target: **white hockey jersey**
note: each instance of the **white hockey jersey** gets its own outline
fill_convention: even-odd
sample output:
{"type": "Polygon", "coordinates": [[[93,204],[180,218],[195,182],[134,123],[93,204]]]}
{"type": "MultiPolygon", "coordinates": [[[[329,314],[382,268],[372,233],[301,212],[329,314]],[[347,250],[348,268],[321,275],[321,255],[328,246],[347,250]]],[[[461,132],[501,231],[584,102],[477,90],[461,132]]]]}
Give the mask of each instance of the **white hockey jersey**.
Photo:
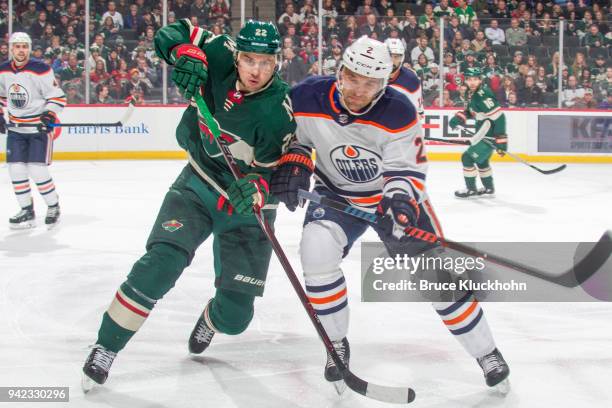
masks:
{"type": "Polygon", "coordinates": [[[427,164],[421,126],[415,108],[405,95],[389,87],[371,110],[362,116],[353,116],[340,105],[335,77],[310,77],[292,88],[290,95],[297,125],[295,144],[316,149],[315,182],[343,197],[351,204],[374,211],[383,194],[403,193],[411,195],[419,202],[426,200],[425,183],[427,164]]]}
{"type": "MultiPolygon", "coordinates": [[[[30,60],[23,67],[17,67],[10,60],[0,65],[0,102],[7,107],[10,123],[40,123],[40,115],[45,111],[52,111],[57,114],[61,112],[66,104],[66,97],[56,80],[52,69],[45,63],[35,60],[30,60]]],[[[14,131],[21,133],[34,133],[38,132],[37,128],[15,128],[14,131]]]]}
{"type": "Polygon", "coordinates": [[[394,88],[403,93],[408,97],[415,107],[420,116],[424,115],[424,111],[423,102],[421,82],[418,76],[414,70],[403,67],[402,66],[396,76],[392,75],[389,81],[389,86],[394,88]]]}

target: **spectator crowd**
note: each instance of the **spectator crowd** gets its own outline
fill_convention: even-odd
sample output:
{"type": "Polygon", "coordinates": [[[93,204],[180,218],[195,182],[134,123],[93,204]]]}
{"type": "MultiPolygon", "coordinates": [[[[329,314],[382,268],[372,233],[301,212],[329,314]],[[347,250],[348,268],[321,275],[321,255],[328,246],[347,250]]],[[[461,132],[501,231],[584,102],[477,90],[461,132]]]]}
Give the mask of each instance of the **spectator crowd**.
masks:
{"type": "MultiPolygon", "coordinates": [[[[86,65],[85,38],[85,0],[13,0],[12,30],[26,32],[32,37],[32,57],[42,60],[51,66],[59,83],[66,93],[69,104],[85,103],[84,93],[85,69],[89,67],[90,83],[90,103],[122,103],[127,99],[133,99],[138,103],[161,103],[162,70],[160,60],[155,54],[153,42],[155,31],[163,25],[162,1],[144,0],[90,0],[89,38],[90,42],[88,60],[86,65]]],[[[205,27],[216,34],[231,33],[229,0],[168,0],[168,24],[182,18],[189,18],[193,24],[205,27]]],[[[9,10],[7,0],[0,0],[0,63],[8,60],[8,26],[9,10]]],[[[175,87],[169,87],[169,102],[183,103],[184,99],[178,93],[175,87]]]]}
{"type": "Polygon", "coordinates": [[[345,47],[363,35],[383,41],[388,38],[400,38],[406,49],[404,65],[415,70],[422,81],[426,106],[459,107],[465,103],[466,89],[462,72],[469,67],[481,67],[485,80],[505,107],[557,107],[559,75],[562,83],[562,106],[578,109],[609,109],[612,105],[612,33],[610,29],[610,0],[449,0],[396,2],[388,0],[324,0],[322,10],[317,10],[318,2],[311,0],[277,2],[277,23],[282,37],[283,55],[281,74],[290,85],[318,72],[318,14],[322,15],[322,73],[335,74],[345,47]],[[563,64],[560,64],[559,39],[561,27],[563,31],[563,64]],[[443,100],[439,101],[440,74],[443,78],[443,100]],[[440,58],[440,40],[443,39],[442,62],[440,58]]]}

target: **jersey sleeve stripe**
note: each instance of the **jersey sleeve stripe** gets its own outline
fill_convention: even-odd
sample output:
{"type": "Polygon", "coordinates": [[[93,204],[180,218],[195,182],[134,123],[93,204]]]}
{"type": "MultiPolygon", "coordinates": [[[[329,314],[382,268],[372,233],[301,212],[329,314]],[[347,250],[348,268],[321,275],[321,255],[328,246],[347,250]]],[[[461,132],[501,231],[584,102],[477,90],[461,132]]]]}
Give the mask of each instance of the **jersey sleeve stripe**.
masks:
{"type": "Polygon", "coordinates": [[[335,102],[334,101],[334,94],[336,89],[336,85],[334,82],[330,88],[329,95],[328,93],[329,98],[330,106],[335,113],[339,115],[340,111],[336,106],[335,102]]]}
{"type": "Polygon", "coordinates": [[[413,90],[412,91],[398,84],[391,84],[390,86],[394,87],[409,93],[412,94],[419,92],[420,86],[413,90]]]}
{"type": "Polygon", "coordinates": [[[420,172],[409,170],[393,170],[391,171],[386,171],[383,173],[383,177],[405,176],[410,177],[415,177],[420,179],[424,181],[426,178],[425,174],[420,172]]]}
{"type": "Polygon", "coordinates": [[[417,124],[417,119],[415,118],[414,120],[407,125],[403,127],[396,129],[391,129],[380,124],[372,121],[368,121],[359,119],[355,120],[354,124],[355,123],[356,123],[373,126],[381,129],[387,132],[392,133],[399,133],[403,131],[405,131],[417,124]]]}
{"type": "Polygon", "coordinates": [[[332,117],[329,115],[316,113],[298,112],[294,112],[294,117],[316,117],[332,120],[332,117]]]}

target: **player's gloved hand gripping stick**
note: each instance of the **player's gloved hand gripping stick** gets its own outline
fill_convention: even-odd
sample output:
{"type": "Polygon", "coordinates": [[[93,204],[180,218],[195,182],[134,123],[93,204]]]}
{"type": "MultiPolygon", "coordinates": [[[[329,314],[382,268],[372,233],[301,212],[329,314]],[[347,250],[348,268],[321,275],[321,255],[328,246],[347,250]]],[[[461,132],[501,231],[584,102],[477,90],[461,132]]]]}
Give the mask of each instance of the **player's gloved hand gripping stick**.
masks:
{"type": "MultiPolygon", "coordinates": [[[[354,391],[367,397],[388,403],[411,403],[415,398],[415,391],[408,387],[392,387],[379,385],[367,382],[354,375],[344,364],[336,352],[329,337],[321,323],[288,259],[269,225],[263,217],[260,207],[254,206],[254,215],[267,238],[270,242],[275,253],[318,334],[323,342],[328,352],[341,372],[346,385],[354,391]]],[[[243,177],[237,164],[229,148],[229,143],[220,137],[220,132],[217,123],[212,116],[201,95],[196,94],[194,98],[200,113],[204,119],[222,153],[225,160],[233,175],[237,180],[243,177]]]]}
{"type": "MultiPolygon", "coordinates": [[[[488,253],[484,253],[467,245],[441,238],[436,235],[415,227],[409,226],[404,229],[405,234],[413,238],[432,243],[458,251],[471,256],[485,258],[490,262],[556,284],[567,287],[576,287],[582,284],[598,271],[605,264],[612,252],[612,233],[608,231],[604,233],[600,239],[585,257],[572,268],[558,276],[551,276],[551,274],[511,260],[488,253]]],[[[380,220],[380,215],[369,213],[344,203],[327,198],[316,193],[303,190],[299,190],[298,195],[302,200],[309,200],[326,207],[334,209],[376,225],[380,220]]]]}

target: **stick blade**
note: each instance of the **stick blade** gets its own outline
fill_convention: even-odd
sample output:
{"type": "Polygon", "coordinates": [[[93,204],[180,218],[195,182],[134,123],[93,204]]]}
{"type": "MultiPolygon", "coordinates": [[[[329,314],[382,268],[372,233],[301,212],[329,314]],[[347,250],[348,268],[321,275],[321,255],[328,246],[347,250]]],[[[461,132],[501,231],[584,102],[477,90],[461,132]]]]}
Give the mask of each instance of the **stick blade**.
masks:
{"type": "Polygon", "coordinates": [[[344,378],[346,385],[352,390],[369,398],[388,403],[401,404],[407,404],[413,402],[416,396],[415,391],[409,387],[396,387],[384,386],[370,383],[359,378],[349,371],[347,371],[344,378]]]}
{"type": "Polygon", "coordinates": [[[543,174],[547,174],[545,175],[553,174],[557,173],[565,169],[567,166],[568,165],[564,164],[554,169],[547,170],[537,169],[543,174]]]}

